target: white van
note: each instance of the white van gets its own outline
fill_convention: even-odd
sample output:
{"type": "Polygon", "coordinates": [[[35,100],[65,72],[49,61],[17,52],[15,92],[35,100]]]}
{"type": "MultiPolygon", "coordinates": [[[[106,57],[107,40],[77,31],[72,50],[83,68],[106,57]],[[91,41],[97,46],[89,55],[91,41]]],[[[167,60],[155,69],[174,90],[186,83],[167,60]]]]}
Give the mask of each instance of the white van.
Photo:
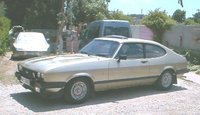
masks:
{"type": "Polygon", "coordinates": [[[81,42],[79,46],[80,46],[79,48],[83,47],[86,44],[90,41],[95,38],[111,35],[118,35],[127,37],[131,38],[132,36],[132,32],[131,27],[128,21],[122,20],[98,20],[91,22],[86,28],[85,32],[80,36],[81,42]]]}

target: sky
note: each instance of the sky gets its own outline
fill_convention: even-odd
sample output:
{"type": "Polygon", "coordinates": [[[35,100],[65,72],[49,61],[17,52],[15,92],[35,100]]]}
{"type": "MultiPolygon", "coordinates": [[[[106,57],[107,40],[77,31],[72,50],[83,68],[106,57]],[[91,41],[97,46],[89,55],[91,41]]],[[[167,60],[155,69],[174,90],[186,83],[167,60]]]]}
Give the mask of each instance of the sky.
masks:
{"type": "Polygon", "coordinates": [[[150,12],[148,11],[153,11],[158,8],[162,11],[166,11],[168,15],[172,16],[174,12],[178,9],[186,11],[186,18],[191,17],[193,17],[193,14],[197,13],[197,9],[200,9],[200,0],[183,0],[183,6],[182,8],[180,4],[178,4],[178,0],[110,0],[111,2],[109,4],[109,10],[114,11],[112,10],[116,10],[123,11],[124,14],[141,14],[141,13],[146,15],[150,12]]]}

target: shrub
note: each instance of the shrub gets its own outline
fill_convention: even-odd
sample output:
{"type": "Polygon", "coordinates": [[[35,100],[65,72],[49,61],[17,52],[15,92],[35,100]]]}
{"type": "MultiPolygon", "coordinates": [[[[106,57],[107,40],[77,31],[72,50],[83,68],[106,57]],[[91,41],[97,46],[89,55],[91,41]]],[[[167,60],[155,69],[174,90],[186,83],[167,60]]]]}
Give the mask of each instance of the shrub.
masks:
{"type": "Polygon", "coordinates": [[[162,42],[162,38],[165,31],[169,29],[170,29],[170,27],[176,22],[168,16],[164,11],[159,11],[159,9],[154,10],[156,11],[150,11],[150,13],[146,16],[143,18],[141,23],[145,25],[149,28],[151,29],[154,34],[154,40],[161,43],[162,42]]]}
{"type": "Polygon", "coordinates": [[[185,56],[189,62],[190,64],[195,65],[200,65],[200,53],[198,51],[190,50],[183,49],[174,50],[176,51],[176,52],[180,54],[185,55],[185,56]]]}
{"type": "Polygon", "coordinates": [[[194,21],[195,20],[190,19],[186,19],[184,22],[185,25],[197,25],[199,24],[194,21]]]}
{"type": "Polygon", "coordinates": [[[191,51],[191,53],[190,51],[188,55],[186,55],[186,56],[188,60],[191,64],[200,65],[200,55],[196,53],[191,51]]]}
{"type": "Polygon", "coordinates": [[[10,26],[10,20],[8,18],[1,16],[0,17],[0,55],[4,55],[6,51],[6,50],[8,47],[8,33],[10,26]]]}

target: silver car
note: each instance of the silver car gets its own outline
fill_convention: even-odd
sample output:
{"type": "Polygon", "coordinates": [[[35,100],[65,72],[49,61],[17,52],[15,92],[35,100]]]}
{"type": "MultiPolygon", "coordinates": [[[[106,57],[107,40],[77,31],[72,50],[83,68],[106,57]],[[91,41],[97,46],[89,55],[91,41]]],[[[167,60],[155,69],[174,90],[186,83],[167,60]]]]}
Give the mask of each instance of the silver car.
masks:
{"type": "Polygon", "coordinates": [[[165,90],[171,89],[172,84],[177,84],[177,75],[180,75],[187,71],[186,67],[187,63],[186,58],[176,53],[170,49],[156,42],[132,38],[117,37],[115,38],[96,38],[83,48],[76,54],[66,55],[62,55],[31,59],[18,63],[18,71],[16,72],[16,76],[21,83],[22,83],[24,87],[43,95],[50,96],[56,95],[64,97],[64,100],[71,103],[79,103],[83,102],[96,91],[101,91],[105,90],[136,86],[143,85],[149,85],[156,84],[160,89],[165,90]]]}
{"type": "Polygon", "coordinates": [[[20,32],[16,39],[15,39],[12,48],[13,46],[12,50],[13,48],[13,53],[12,57],[14,58],[21,57],[27,57],[40,56],[48,53],[49,44],[47,42],[43,34],[38,32],[20,32]]]}

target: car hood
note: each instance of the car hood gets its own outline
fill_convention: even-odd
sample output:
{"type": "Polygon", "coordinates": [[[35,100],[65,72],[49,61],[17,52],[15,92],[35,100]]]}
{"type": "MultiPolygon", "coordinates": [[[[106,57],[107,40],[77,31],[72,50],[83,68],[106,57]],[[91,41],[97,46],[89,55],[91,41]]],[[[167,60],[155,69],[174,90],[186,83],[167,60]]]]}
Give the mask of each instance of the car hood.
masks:
{"type": "Polygon", "coordinates": [[[74,69],[76,69],[84,67],[88,67],[88,64],[93,65],[97,64],[97,62],[99,62],[103,60],[108,60],[108,58],[106,58],[95,56],[90,56],[83,54],[75,54],[71,55],[64,55],[52,56],[46,57],[34,58],[26,60],[18,64],[28,69],[35,71],[44,73],[49,72],[59,72],[74,71],[74,69]]]}

